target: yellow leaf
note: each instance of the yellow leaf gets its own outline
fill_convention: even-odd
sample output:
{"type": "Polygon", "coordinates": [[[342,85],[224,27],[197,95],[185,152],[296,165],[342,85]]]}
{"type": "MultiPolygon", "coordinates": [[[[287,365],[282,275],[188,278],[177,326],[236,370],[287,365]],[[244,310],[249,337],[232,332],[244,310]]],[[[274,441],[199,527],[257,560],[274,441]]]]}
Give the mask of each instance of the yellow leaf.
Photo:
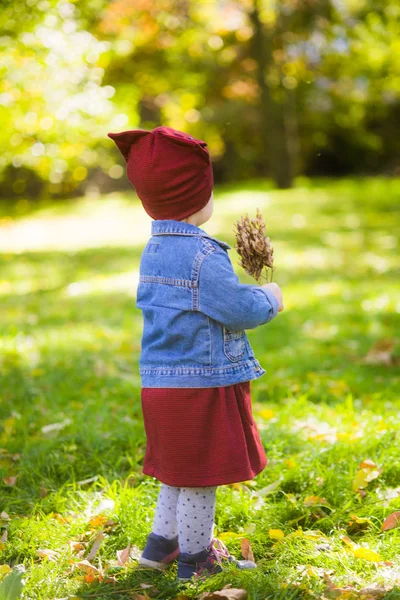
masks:
{"type": "Polygon", "coordinates": [[[8,564],[2,564],[4,565],[0,565],[0,574],[6,574],[13,570],[11,568],[8,564]]]}
{"type": "Polygon", "coordinates": [[[356,490],[367,488],[368,483],[373,480],[379,477],[381,470],[371,470],[371,468],[364,467],[359,470],[356,475],[353,481],[353,490],[358,491],[356,490]]]}
{"type": "Polygon", "coordinates": [[[284,538],[285,536],[284,532],[282,530],[278,529],[270,529],[269,531],[269,535],[271,539],[274,539],[279,540],[284,538]]]}
{"type": "Polygon", "coordinates": [[[360,547],[352,551],[352,553],[356,558],[360,558],[371,562],[380,562],[383,560],[381,556],[379,554],[372,550],[367,548],[360,547]]]}

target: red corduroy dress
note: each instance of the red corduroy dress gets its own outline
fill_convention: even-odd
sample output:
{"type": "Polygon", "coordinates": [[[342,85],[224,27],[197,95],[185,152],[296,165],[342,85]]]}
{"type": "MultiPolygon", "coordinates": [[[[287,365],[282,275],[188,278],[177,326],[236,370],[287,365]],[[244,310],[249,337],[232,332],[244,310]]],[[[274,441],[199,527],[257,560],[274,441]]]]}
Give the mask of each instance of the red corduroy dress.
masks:
{"type": "Polygon", "coordinates": [[[222,485],[251,479],[265,468],[267,459],[252,413],[250,387],[250,381],[218,388],[143,388],[141,396],[144,421],[147,439],[143,470],[144,474],[155,477],[163,483],[173,486],[197,487],[222,485]]]}

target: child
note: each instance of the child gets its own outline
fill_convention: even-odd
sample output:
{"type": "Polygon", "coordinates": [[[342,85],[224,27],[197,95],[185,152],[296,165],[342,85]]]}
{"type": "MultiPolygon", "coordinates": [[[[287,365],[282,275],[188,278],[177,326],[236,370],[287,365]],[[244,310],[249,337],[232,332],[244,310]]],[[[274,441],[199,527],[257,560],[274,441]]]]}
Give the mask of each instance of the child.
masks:
{"type": "Polygon", "coordinates": [[[147,213],[153,218],[152,235],[142,254],[137,299],[137,305],[143,312],[144,323],[140,369],[142,384],[141,398],[147,441],[143,472],[160,480],[162,484],[157,503],[153,529],[138,563],[162,570],[178,557],[178,578],[187,581],[194,575],[219,572],[223,561],[234,562],[238,568],[255,568],[252,561],[237,561],[220,541],[213,538],[216,486],[251,479],[265,468],[267,460],[251,410],[250,381],[261,377],[265,372],[258,363],[244,331],[268,322],[283,309],[281,291],[275,282],[260,286],[240,284],[227,254],[230,245],[208,235],[200,226],[210,219],[213,209],[213,172],[206,143],[168,127],[159,127],[151,131],[134,130],[107,135],[114,140],[127,162],[127,173],[147,213]]]}

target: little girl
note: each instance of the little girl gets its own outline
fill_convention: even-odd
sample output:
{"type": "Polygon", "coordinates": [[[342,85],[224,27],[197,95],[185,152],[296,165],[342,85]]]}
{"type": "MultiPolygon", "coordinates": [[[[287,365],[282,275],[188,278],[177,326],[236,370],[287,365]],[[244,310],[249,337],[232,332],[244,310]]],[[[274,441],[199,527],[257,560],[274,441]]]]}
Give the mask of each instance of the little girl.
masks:
{"type": "Polygon", "coordinates": [[[153,527],[138,563],[161,570],[178,558],[178,579],[187,581],[194,575],[219,572],[224,560],[235,563],[238,568],[255,568],[254,562],[236,560],[222,543],[213,537],[216,492],[217,486],[251,479],[264,469],[267,460],[251,410],[250,381],[261,377],[265,372],[257,361],[244,331],[269,322],[283,308],[281,291],[275,282],[261,286],[241,284],[235,274],[227,252],[229,245],[209,235],[199,227],[210,219],[213,209],[213,171],[206,143],[168,127],[159,127],[151,131],[136,130],[110,134],[127,162],[127,173],[147,213],[153,218],[152,233],[141,258],[137,305],[142,310],[144,322],[140,368],[142,387],[141,398],[147,441],[143,472],[162,481],[153,527]]]}

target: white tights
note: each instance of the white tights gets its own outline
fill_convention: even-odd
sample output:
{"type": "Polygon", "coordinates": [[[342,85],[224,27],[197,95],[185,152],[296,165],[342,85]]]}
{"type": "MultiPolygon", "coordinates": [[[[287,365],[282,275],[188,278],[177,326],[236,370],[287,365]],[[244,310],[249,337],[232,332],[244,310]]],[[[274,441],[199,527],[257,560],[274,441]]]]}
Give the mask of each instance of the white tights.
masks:
{"type": "Polygon", "coordinates": [[[178,535],[180,551],[184,553],[195,554],[207,548],[213,536],[213,532],[216,498],[216,487],[198,487],[194,488],[184,487],[174,487],[162,484],[157,503],[153,528],[153,532],[168,539],[172,539],[178,535]]]}

